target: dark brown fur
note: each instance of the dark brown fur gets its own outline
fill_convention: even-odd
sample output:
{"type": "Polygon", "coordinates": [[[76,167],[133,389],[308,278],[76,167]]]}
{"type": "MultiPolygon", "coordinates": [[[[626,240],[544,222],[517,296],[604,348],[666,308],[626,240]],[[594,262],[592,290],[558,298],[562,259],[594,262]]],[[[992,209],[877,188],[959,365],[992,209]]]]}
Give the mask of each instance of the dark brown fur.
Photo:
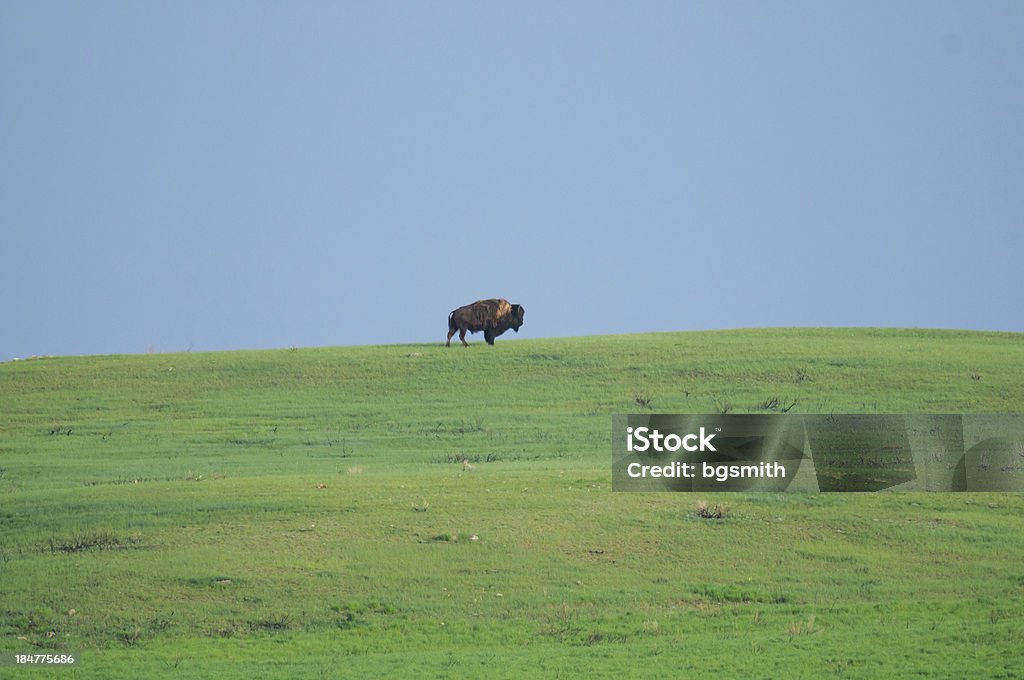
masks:
{"type": "Polygon", "coordinates": [[[458,308],[450,313],[448,321],[449,330],[446,345],[450,347],[451,338],[458,331],[460,340],[465,346],[469,346],[465,339],[466,332],[475,333],[483,330],[487,344],[493,345],[495,338],[511,328],[516,332],[523,323],[524,311],[523,306],[508,303],[506,299],[485,299],[458,308]]]}

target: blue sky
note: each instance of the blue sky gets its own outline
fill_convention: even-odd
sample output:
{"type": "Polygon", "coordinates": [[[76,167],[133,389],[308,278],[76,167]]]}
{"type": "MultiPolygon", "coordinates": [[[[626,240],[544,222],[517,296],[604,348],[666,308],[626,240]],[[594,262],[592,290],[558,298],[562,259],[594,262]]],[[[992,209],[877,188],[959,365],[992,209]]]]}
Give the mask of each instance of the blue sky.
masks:
{"type": "Polygon", "coordinates": [[[888,326],[1021,331],[1024,192],[1024,5],[1018,2],[928,2],[173,2],[0,2],[0,222],[4,244],[0,281],[0,360],[26,356],[444,341],[448,311],[480,297],[505,297],[527,309],[519,338],[762,326],[888,326]]]}

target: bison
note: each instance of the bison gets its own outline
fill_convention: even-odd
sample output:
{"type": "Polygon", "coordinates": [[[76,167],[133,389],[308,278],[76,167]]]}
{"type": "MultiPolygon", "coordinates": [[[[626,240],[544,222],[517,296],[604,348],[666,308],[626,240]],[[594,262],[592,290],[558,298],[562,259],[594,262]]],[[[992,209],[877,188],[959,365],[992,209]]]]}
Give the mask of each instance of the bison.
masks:
{"type": "Polygon", "coordinates": [[[519,304],[510,304],[506,299],[488,299],[477,301],[454,310],[449,314],[446,347],[450,347],[450,342],[454,334],[459,330],[459,338],[464,346],[468,346],[465,337],[467,331],[475,333],[483,330],[486,343],[493,345],[495,338],[511,328],[517,332],[523,323],[525,309],[519,304]]]}

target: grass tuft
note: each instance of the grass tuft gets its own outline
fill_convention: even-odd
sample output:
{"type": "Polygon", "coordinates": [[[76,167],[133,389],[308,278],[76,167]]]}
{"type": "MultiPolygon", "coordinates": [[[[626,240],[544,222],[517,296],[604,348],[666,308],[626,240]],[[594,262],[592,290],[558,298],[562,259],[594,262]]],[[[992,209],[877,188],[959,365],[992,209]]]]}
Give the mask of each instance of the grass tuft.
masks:
{"type": "Polygon", "coordinates": [[[696,502],[694,512],[695,516],[702,519],[722,520],[728,517],[730,513],[729,507],[718,503],[710,505],[705,501],[701,500],[696,502]]]}

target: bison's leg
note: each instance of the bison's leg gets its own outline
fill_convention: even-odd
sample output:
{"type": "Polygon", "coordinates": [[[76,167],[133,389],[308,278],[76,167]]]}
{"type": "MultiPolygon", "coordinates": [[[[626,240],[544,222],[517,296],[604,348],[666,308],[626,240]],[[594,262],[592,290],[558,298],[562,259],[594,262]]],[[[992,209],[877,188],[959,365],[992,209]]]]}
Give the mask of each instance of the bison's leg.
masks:
{"type": "Polygon", "coordinates": [[[468,347],[468,343],[465,339],[465,337],[467,329],[465,326],[460,329],[460,333],[459,337],[463,345],[468,347]]]}
{"type": "Polygon", "coordinates": [[[446,347],[450,347],[450,342],[452,337],[453,337],[457,330],[457,328],[450,328],[450,329],[447,336],[446,343],[446,347]]]}
{"type": "Polygon", "coordinates": [[[486,342],[490,345],[494,345],[495,336],[492,329],[489,326],[484,329],[484,334],[486,342]]]}

